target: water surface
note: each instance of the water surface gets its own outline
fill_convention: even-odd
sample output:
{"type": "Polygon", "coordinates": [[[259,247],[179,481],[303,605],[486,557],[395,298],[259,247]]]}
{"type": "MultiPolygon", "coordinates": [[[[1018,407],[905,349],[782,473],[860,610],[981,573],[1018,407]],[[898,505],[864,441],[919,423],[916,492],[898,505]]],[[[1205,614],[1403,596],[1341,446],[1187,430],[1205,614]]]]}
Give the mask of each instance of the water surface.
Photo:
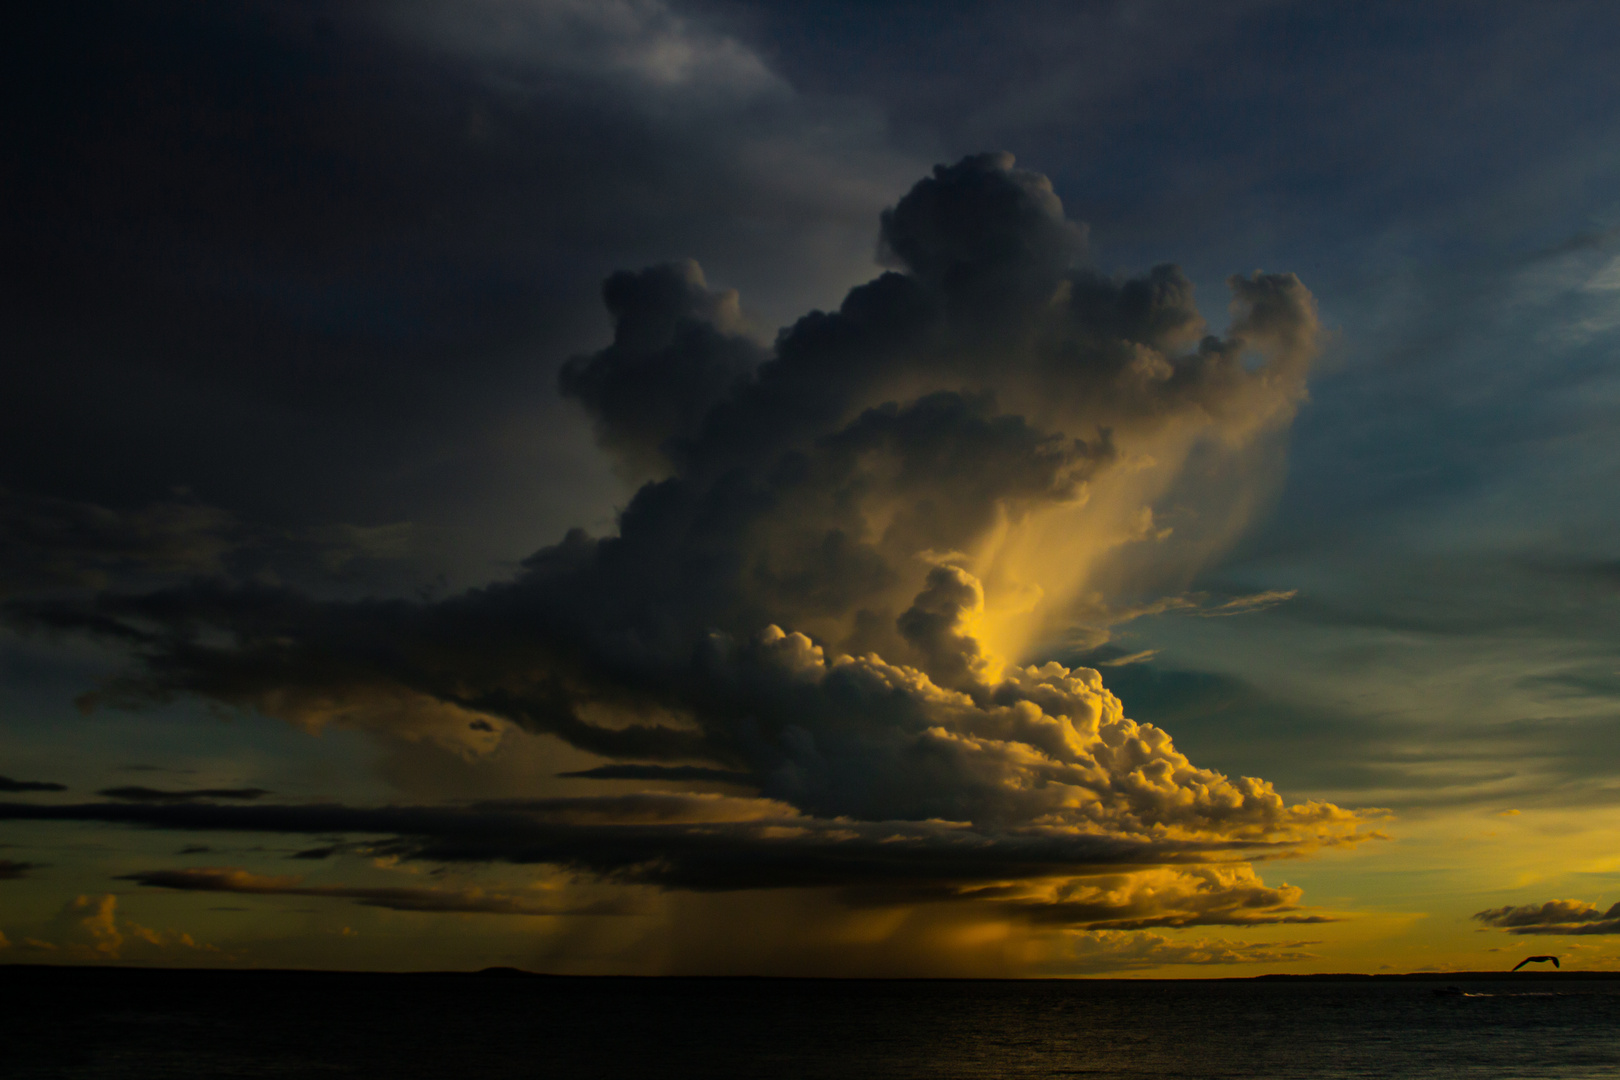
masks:
{"type": "Polygon", "coordinates": [[[1436,984],[1419,982],[904,981],[630,979],[0,968],[0,1058],[7,1076],[20,1078],[365,1077],[587,1078],[652,1077],[848,1078],[857,1077],[1329,1078],[1402,1077],[1578,1078],[1620,1075],[1620,981],[1459,982],[1466,994],[1436,995],[1436,984]]]}

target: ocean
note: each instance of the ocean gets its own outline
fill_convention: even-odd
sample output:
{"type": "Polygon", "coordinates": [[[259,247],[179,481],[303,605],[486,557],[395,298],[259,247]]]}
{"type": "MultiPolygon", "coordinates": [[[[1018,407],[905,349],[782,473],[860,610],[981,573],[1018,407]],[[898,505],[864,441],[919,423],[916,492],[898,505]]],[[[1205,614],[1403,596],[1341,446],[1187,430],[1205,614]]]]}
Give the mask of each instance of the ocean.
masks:
{"type": "Polygon", "coordinates": [[[1337,981],[911,981],[562,978],[510,975],[193,972],[0,966],[0,1073],[9,1078],[189,1078],[193,1077],[560,1078],[744,1077],[765,1080],[878,1077],[1303,1078],[1576,1078],[1620,1076],[1620,981],[1546,978],[1455,982],[1461,993],[1436,993],[1442,982],[1379,980],[1337,981]]]}

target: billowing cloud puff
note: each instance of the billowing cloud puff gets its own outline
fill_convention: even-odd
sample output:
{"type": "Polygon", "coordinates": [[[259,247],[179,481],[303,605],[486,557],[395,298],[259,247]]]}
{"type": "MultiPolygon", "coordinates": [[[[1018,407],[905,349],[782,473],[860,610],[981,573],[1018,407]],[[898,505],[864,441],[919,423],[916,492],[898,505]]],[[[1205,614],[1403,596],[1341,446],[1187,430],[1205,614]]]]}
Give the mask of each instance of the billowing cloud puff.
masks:
{"type": "Polygon", "coordinates": [[[43,937],[24,937],[19,945],[23,950],[41,956],[60,957],[76,961],[141,960],[161,962],[174,957],[175,953],[218,952],[213,946],[199,943],[188,933],[149,927],[119,915],[117,895],[103,894],[98,896],[80,895],[64,905],[41,930],[43,937]]]}
{"type": "Polygon", "coordinates": [[[1489,926],[1499,928],[1516,935],[1597,935],[1620,934],[1620,903],[1613,904],[1606,912],[1591,902],[1577,900],[1552,900],[1539,905],[1506,906],[1476,913],[1473,917],[1489,926]]]}
{"type": "Polygon", "coordinates": [[[652,267],[640,273],[623,272],[612,275],[603,286],[603,299],[614,320],[614,343],[594,356],[577,358],[563,366],[559,378],[562,391],[586,404],[596,418],[603,441],[631,459],[653,458],[672,439],[689,436],[730,385],[765,359],[765,351],[744,335],[737,291],[714,292],[708,288],[699,265],[689,262],[652,267]]]}
{"type": "MultiPolygon", "coordinates": [[[[161,591],[11,607],[27,623],[92,630],[128,646],[142,668],[101,688],[99,699],[128,705],[188,693],[314,726],[336,721],[385,730],[462,732],[467,753],[496,742],[508,725],[548,734],[609,760],[596,776],[725,777],[790,815],[787,834],[735,823],[758,866],[785,870],[804,834],[826,844],[922,829],[929,858],[1041,849],[1050,862],[1008,868],[1008,879],[1096,873],[1110,847],[1128,863],[1181,862],[1192,852],[1277,852],[1350,838],[1357,818],[1328,804],[1289,805],[1265,782],[1195,767],[1160,729],[1130,720],[1095,670],[1038,662],[1042,643],[1106,590],[1131,591],[1130,566],[1196,563],[1241,524],[1243,497],[1178,534],[1155,523],[1165,499],[1218,504],[1211,476],[1241,485],[1244,448],[1288,420],[1301,397],[1318,330],[1312,297],[1294,276],[1257,273],[1231,279],[1233,321],[1223,337],[1208,334],[1185,275],[1170,265],[1124,281],[1083,269],[1085,229],[1067,220],[1049,182],[996,153],[937,168],[882,217],[880,249],[896,269],[851,291],[838,311],[807,314],[764,349],[745,335],[735,294],[711,290],[693,263],[613,276],[603,291],[614,320],[614,343],[563,368],[560,388],[591,412],[604,445],[643,483],[608,537],[576,530],[528,559],[518,577],[442,601],[320,602],[292,591],[204,580],[161,591]],[[1182,475],[1193,454],[1201,460],[1196,492],[1182,475]],[[1118,557],[1146,546],[1163,558],[1118,557]],[[786,862],[761,854],[779,840],[786,862]]],[[[1122,927],[1239,921],[1237,911],[1291,911],[1297,895],[1213,866],[1202,876],[1068,887],[1042,902],[1079,923],[1122,927]]],[[[673,855],[625,862],[650,879],[680,884],[673,855]]],[[[672,854],[693,840],[666,824],[666,844],[672,854]]]]}

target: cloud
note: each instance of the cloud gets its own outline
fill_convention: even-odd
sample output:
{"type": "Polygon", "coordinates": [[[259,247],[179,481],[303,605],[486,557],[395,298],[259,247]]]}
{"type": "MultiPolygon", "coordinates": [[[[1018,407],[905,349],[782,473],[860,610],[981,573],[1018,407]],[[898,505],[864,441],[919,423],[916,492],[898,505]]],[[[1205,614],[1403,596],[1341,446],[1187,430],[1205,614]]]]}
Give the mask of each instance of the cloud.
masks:
{"type": "Polygon", "coordinates": [[[40,868],[41,864],[4,859],[0,859],[0,881],[15,880],[28,876],[29,872],[40,868]]]}
{"type": "Polygon", "coordinates": [[[1539,905],[1506,906],[1476,913],[1473,918],[1493,927],[1518,935],[1597,935],[1620,934],[1620,903],[1613,905],[1606,912],[1589,902],[1577,900],[1552,900],[1539,905]]]}
{"type": "Polygon", "coordinates": [[[67,790],[66,785],[52,782],[34,781],[22,781],[0,776],[0,792],[9,793],[38,792],[54,792],[67,790]]]}
{"type": "Polygon", "coordinates": [[[610,0],[606,3],[584,3],[577,0],[539,0],[519,6],[495,0],[474,0],[453,6],[425,0],[394,5],[390,18],[397,31],[427,38],[439,47],[571,75],[601,91],[705,96],[715,94],[745,98],[788,94],[788,86],[767,68],[759,56],[733,37],[689,20],[658,0],[610,0]]]}
{"type": "Polygon", "coordinates": [[[736,380],[766,360],[766,351],[741,333],[743,326],[737,291],[710,291],[699,266],[691,261],[652,267],[640,273],[618,272],[605,281],[601,295],[614,320],[614,344],[590,357],[577,357],[563,366],[558,377],[561,392],[582,402],[596,418],[598,433],[606,445],[640,465],[652,465],[673,439],[692,437],[706,415],[736,380]]]}
{"type": "Polygon", "coordinates": [[[836,889],[850,905],[937,903],[980,906],[996,917],[1041,925],[1118,927],[1224,925],[1328,921],[1301,908],[1295,887],[1267,888],[1239,858],[1293,850],[1291,845],[1270,841],[1128,839],[1048,826],[999,831],[948,822],[863,821],[809,818],[766,800],[668,793],[481,803],[463,807],[94,803],[51,807],[0,802],[0,820],[101,821],[175,830],[359,835],[368,838],[357,846],[374,854],[445,863],[503,862],[559,866],[613,881],[704,892],[802,888],[836,889]]]}
{"type": "Polygon", "coordinates": [[[91,940],[93,950],[108,958],[117,958],[125,937],[119,929],[115,915],[117,899],[112,893],[95,898],[80,896],[67,909],[78,921],[91,940]]]}
{"type": "Polygon", "coordinates": [[[91,589],[148,590],[176,581],[202,577],[296,581],[330,586],[335,582],[377,582],[388,568],[418,553],[420,530],[407,523],[367,526],[333,524],[287,529],[249,523],[222,509],[182,495],[119,511],[94,503],[25,494],[0,487],[0,597],[91,589]]]}
{"type": "Polygon", "coordinates": [[[97,792],[104,797],[134,801],[173,801],[225,799],[230,800],[253,800],[272,793],[263,788],[220,788],[185,790],[164,790],[132,785],[105,789],[97,792]]]}
{"type": "Polygon", "coordinates": [[[1045,963],[1051,970],[1094,973],[1139,970],[1168,966],[1195,965],[1199,966],[1265,963],[1292,963],[1317,958],[1317,954],[1303,950],[1316,941],[1295,941],[1272,943],[1252,943],[1222,939],[1172,939],[1159,934],[1098,930],[1072,934],[1065,939],[1059,952],[1045,963]]]}
{"type": "MultiPolygon", "coordinates": [[[[1297,590],[1267,590],[1256,593],[1219,597],[1199,591],[1160,596],[1148,601],[1121,605],[1113,603],[1099,593],[1081,598],[1071,608],[1069,625],[1061,638],[1065,649],[1093,656],[1098,666],[1125,666],[1151,658],[1158,650],[1149,650],[1125,657],[1108,645],[1114,628],[1139,619],[1171,613],[1202,618],[1235,616],[1264,611],[1297,597],[1297,590]]],[[[1148,537],[1163,541],[1173,530],[1155,530],[1151,513],[1143,512],[1139,540],[1148,537]]]]}
{"type": "Polygon", "coordinates": [[[242,543],[239,524],[223,510],[184,500],[159,501],[123,514],[94,504],[16,493],[0,487],[0,595],[51,587],[103,587],[115,579],[139,574],[213,574],[223,571],[223,558],[242,543]]]}
{"type": "Polygon", "coordinates": [[[1035,922],[1118,930],[1216,925],[1316,924],[1337,921],[1333,916],[1303,910],[1298,903],[1304,891],[1292,886],[1267,887],[1248,865],[1167,869],[1065,882],[1048,891],[1004,901],[1009,910],[1035,922]]]}
{"type": "Polygon", "coordinates": [[[1158,649],[1149,649],[1132,653],[1119,655],[1096,661],[1099,666],[1114,667],[1121,667],[1139,663],[1143,663],[1153,659],[1158,653],[1158,649]]]}
{"type": "Polygon", "coordinates": [[[1203,607],[1192,613],[1205,617],[1213,617],[1243,614],[1271,607],[1292,600],[1297,594],[1297,590],[1268,590],[1258,593],[1232,598],[1216,604],[1203,607]]]}
{"type": "MultiPolygon", "coordinates": [[[[1127,721],[1093,674],[1015,665],[1042,619],[1062,619],[1076,572],[1134,536],[1146,500],[1174,480],[1180,460],[1199,441],[1233,442],[1286,419],[1301,394],[1316,327],[1310,295],[1287,274],[1232,279],[1237,317],[1226,339],[1203,335],[1186,279],[1169,266],[1121,283],[1070,268],[1082,244],[1043,177],[1016,169],[1008,155],[982,155],[935,171],[883,217],[883,243],[907,267],[853,291],[837,314],[812,313],[782,335],[771,359],[735,380],[706,412],[683,407],[681,425],[622,399],[643,381],[629,378],[596,416],[609,443],[661,448],[672,476],[646,484],[622,513],[618,535],[595,540],[578,531],[529,559],[522,577],[439,603],[320,604],[287,591],[204,583],[140,596],[103,594],[87,610],[52,604],[12,607],[36,624],[100,631],[147,658],[147,673],[107,686],[101,700],[135,703],[189,692],[309,724],[408,715],[463,732],[485,717],[548,732],[605,757],[692,761],[751,772],[764,793],[812,811],[886,817],[1064,816],[1098,823],[1120,811],[1127,830],[1160,824],[1291,818],[1264,785],[1193,771],[1158,732],[1127,721]],[[927,566],[920,554],[969,551],[969,566],[927,566]],[[207,626],[231,636],[232,646],[198,635],[207,626]],[[652,718],[689,713],[695,728],[652,718]]],[[[622,368],[640,372],[648,349],[703,352],[726,333],[720,306],[684,301],[683,316],[635,316],[698,282],[610,286],[620,305],[615,344],[576,369],[609,386],[622,368]]]]}
{"type": "Polygon", "coordinates": [[[571,907],[556,905],[535,897],[478,889],[453,889],[429,887],[360,887],[325,885],[303,885],[300,876],[261,876],[239,868],[191,868],[137,872],[120,878],[151,887],[183,891],[340,898],[353,900],[362,905],[404,911],[436,913],[470,913],[537,916],[622,914],[622,907],[602,904],[571,907]]]}
{"type": "Polygon", "coordinates": [[[599,341],[593,290],[611,270],[697,253],[714,280],[749,283],[751,335],[838,294],[872,270],[871,220],[918,163],[887,146],[881,116],[854,102],[801,97],[755,52],[660,3],[419,3],[323,9],[272,1],[239,6],[143,5],[87,0],[33,13],[17,78],[41,86],[72,83],[76,94],[32,100],[13,134],[27,166],[7,191],[17,227],[5,249],[7,354],[30,373],[0,404],[0,591],[52,588],[151,588],[154,576],[219,570],[250,579],[262,565],[325,594],[409,594],[438,580],[484,581],[575,521],[606,520],[620,494],[583,421],[553,390],[557,365],[599,341]],[[203,128],[231,135],[195,141],[203,128]]]}
{"type": "MultiPolygon", "coordinates": [[[[1044,661],[1040,645],[1105,593],[1133,593],[1201,564],[1245,523],[1254,448],[1293,417],[1319,337],[1314,299],[1294,275],[1257,273],[1230,278],[1232,320],[1224,335],[1209,334],[1186,275],[1166,264],[1135,278],[1106,278],[1084,267],[1086,229],[1066,217],[1049,181],[996,152],[937,167],[880,217],[880,250],[894,269],[850,291],[837,311],[807,313],[764,350],[743,334],[735,295],[710,289],[695,264],[668,264],[607,280],[614,342],[563,367],[559,387],[587,410],[625,473],[644,480],[608,536],[576,530],[525,560],[517,576],[441,600],[324,601],[290,588],[206,578],[152,591],[12,602],[7,611],[19,626],[94,633],[126,650],[138,664],[86,700],[138,708],[184,694],[317,728],[334,722],[485,754],[515,725],[609,760],[593,776],[716,779],[755,790],[758,800],[484,806],[463,812],[277,807],[200,810],[197,821],[325,821],[324,830],[396,833],[415,857],[553,862],[611,876],[683,888],[974,882],[1104,874],[1116,868],[1300,852],[1357,838],[1358,816],[1324,802],[1287,803],[1268,782],[1195,766],[1160,728],[1131,720],[1095,670],[1044,661]],[[1179,514],[1193,527],[1159,528],[1155,508],[1187,498],[1209,512],[1179,514]],[[637,816],[652,805],[700,811],[701,825],[637,816]],[[484,833],[464,824],[494,814],[484,833]]],[[[1169,925],[1240,921],[1244,911],[1290,917],[1296,895],[1214,868],[1161,890],[1095,884],[1041,901],[1074,924],[1169,925]]],[[[1210,610],[1228,614],[1284,597],[1265,593],[1210,610]]],[[[178,804],[121,820],[180,822],[178,804]]]]}
{"type": "Polygon", "coordinates": [[[622,764],[600,766],[589,769],[560,773],[560,777],[575,778],[662,781],[673,782],[726,783],[753,786],[752,774],[693,766],[673,766],[622,764]]]}
{"type": "Polygon", "coordinates": [[[109,893],[97,896],[80,895],[62,907],[48,925],[45,938],[25,937],[24,947],[38,952],[61,953],[76,960],[101,962],[126,959],[171,959],[175,950],[217,952],[213,946],[199,943],[188,933],[171,930],[158,930],[118,915],[118,896],[109,893]]]}
{"type": "Polygon", "coordinates": [[[443,560],[470,577],[516,557],[513,518],[554,536],[575,506],[591,517],[611,509],[611,480],[579,444],[587,432],[555,399],[547,378],[565,357],[597,340],[589,294],[609,270],[696,252],[721,279],[748,281],[768,329],[815,297],[834,296],[871,269],[870,220],[915,164],[886,146],[880,117],[852,101],[815,101],[795,92],[757,52],[660,3],[432,2],[322,10],[272,0],[234,7],[107,4],[91,0],[35,12],[17,77],[37,86],[72,80],[76,93],[36,101],[18,115],[17,146],[26,163],[7,190],[18,224],[7,247],[9,353],[30,376],[0,403],[1,482],[28,493],[85,558],[58,568],[76,580],[151,554],[206,562],[237,520],[289,528],[438,521],[476,550],[425,556],[424,579],[443,560]],[[230,507],[175,531],[147,512],[178,482],[230,507]],[[103,534],[88,505],[125,518],[103,534]],[[293,421],[303,425],[300,439],[277,438],[293,421]],[[132,535],[131,517],[158,531],[132,535]],[[205,127],[230,137],[189,139],[205,127]]]}

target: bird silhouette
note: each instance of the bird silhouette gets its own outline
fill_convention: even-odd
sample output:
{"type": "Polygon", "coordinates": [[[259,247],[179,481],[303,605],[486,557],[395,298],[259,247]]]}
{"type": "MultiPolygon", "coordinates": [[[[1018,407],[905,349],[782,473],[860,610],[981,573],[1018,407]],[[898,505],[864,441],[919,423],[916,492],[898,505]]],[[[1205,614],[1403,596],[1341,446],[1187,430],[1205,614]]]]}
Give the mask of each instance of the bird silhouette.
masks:
{"type": "Polygon", "coordinates": [[[1550,961],[1556,968],[1560,968],[1559,957],[1550,955],[1541,955],[1528,957],[1520,962],[1511,970],[1515,972],[1527,964],[1533,963],[1546,962],[1550,961]]]}

